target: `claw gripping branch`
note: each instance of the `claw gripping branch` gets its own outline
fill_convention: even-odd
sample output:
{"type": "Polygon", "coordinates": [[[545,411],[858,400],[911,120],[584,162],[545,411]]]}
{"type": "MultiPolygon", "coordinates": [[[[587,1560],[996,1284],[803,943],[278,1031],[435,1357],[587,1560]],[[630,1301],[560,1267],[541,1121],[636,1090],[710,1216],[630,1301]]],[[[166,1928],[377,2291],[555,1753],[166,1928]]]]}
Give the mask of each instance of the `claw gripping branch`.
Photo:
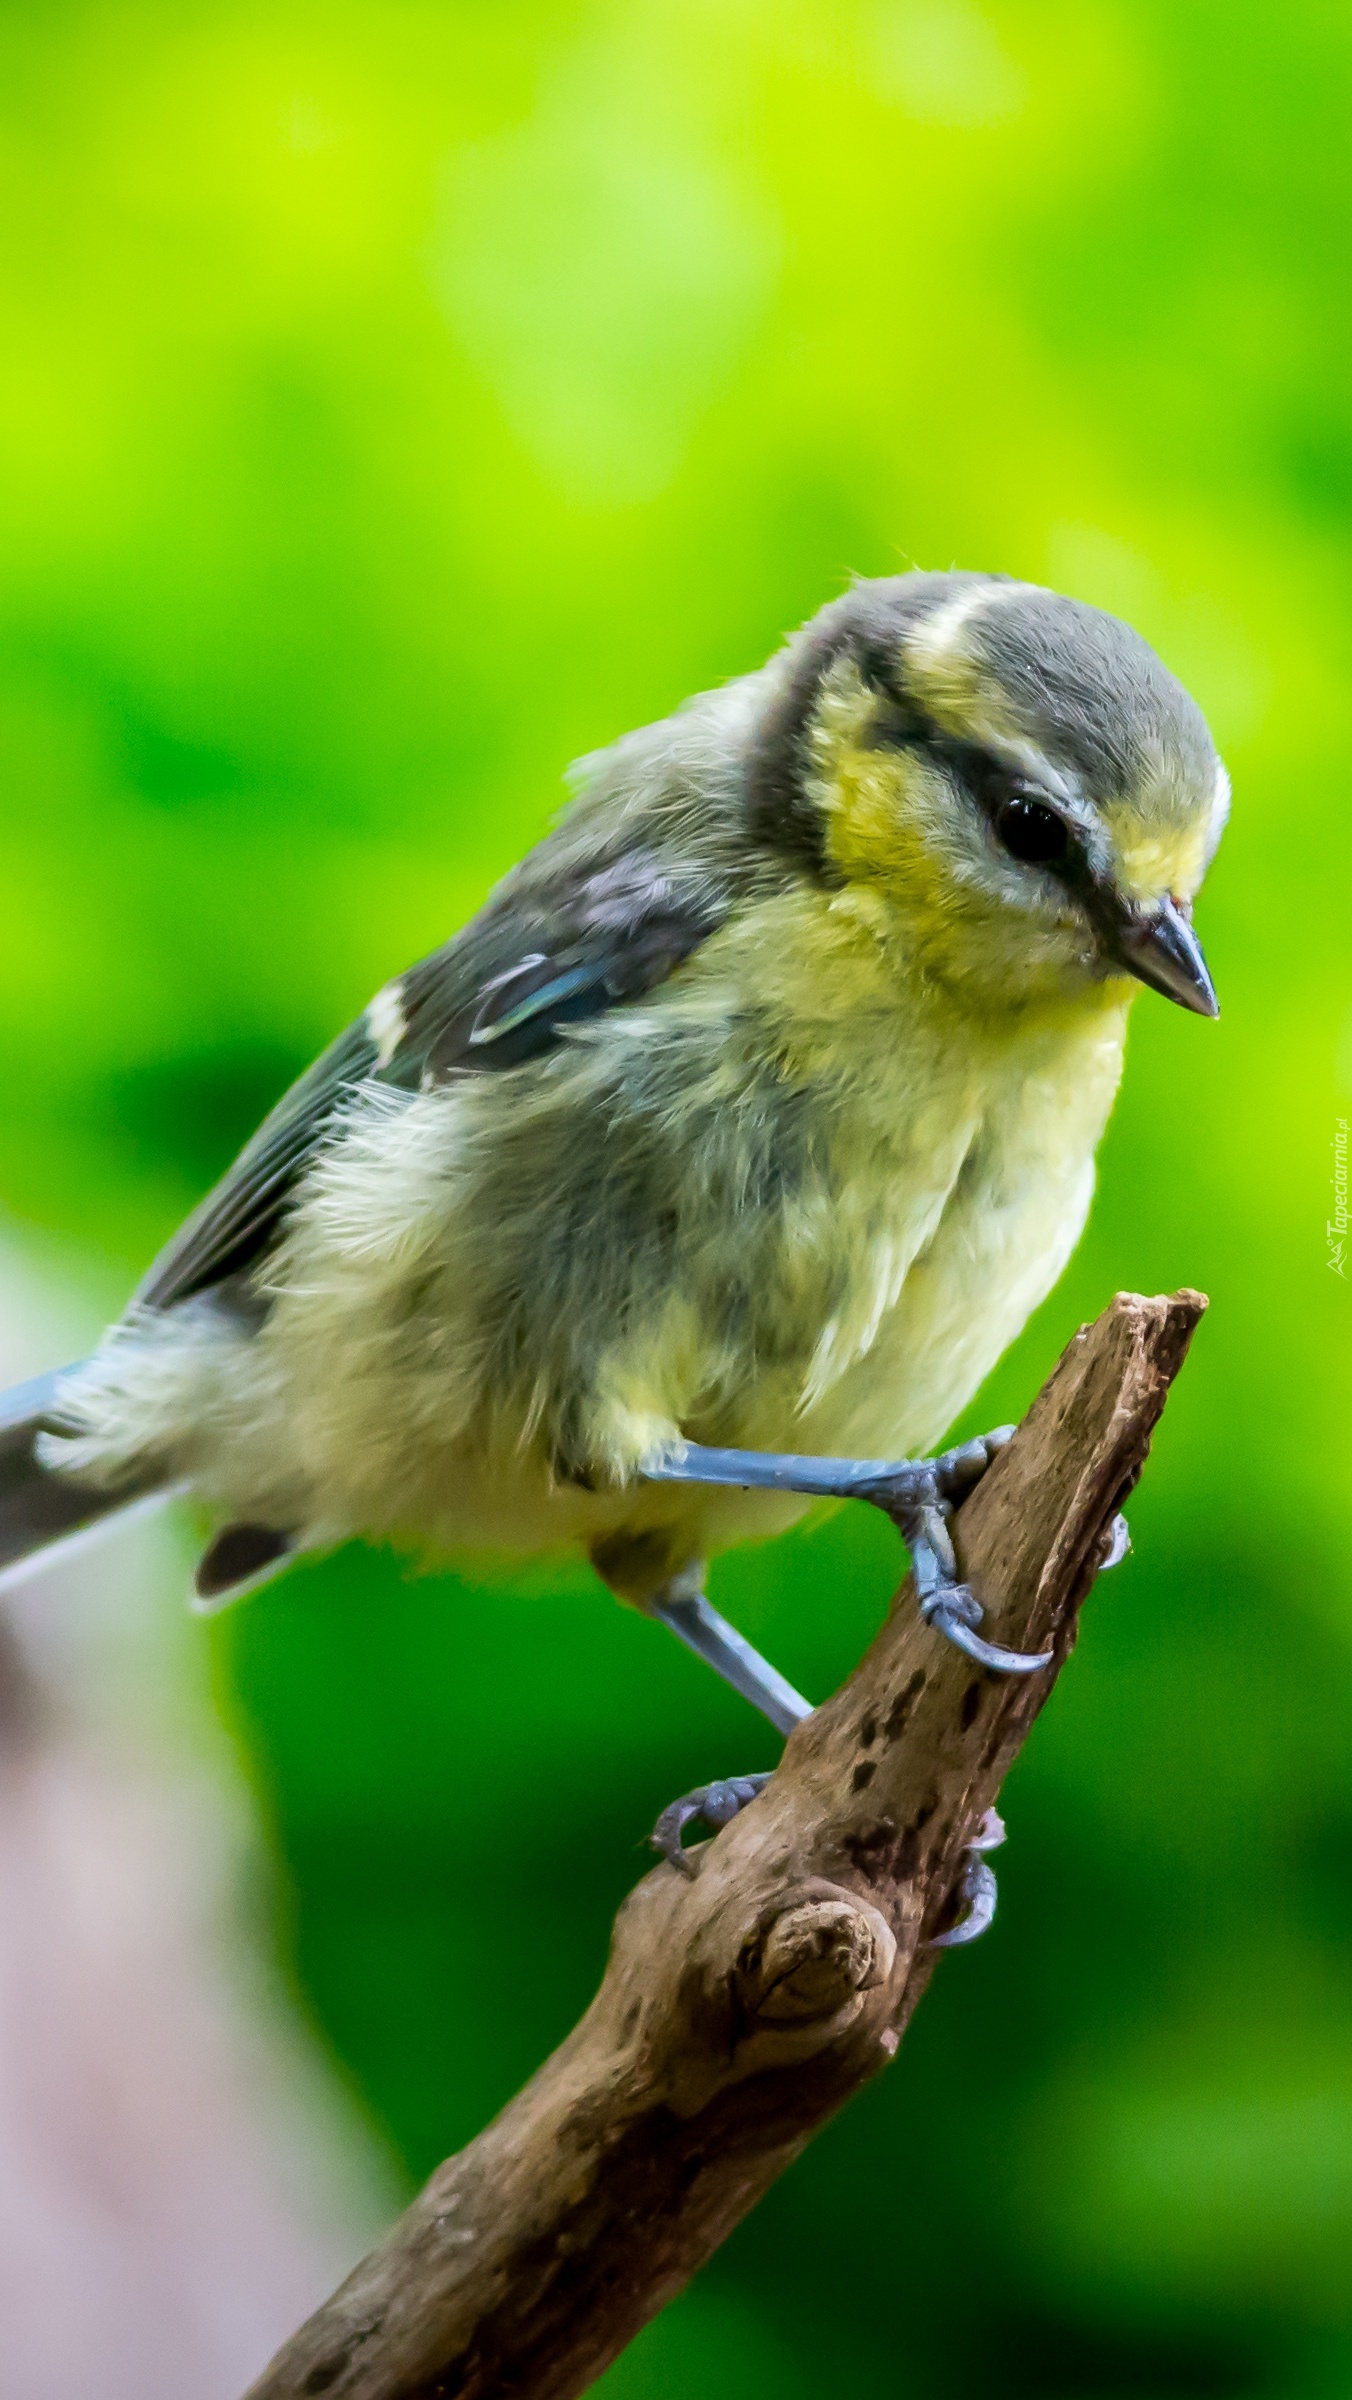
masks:
{"type": "Polygon", "coordinates": [[[981,1930],[998,1789],[1074,1643],[1079,1608],[1110,1548],[1114,1518],[1143,1465],[1153,1430],[1205,1303],[1186,1291],[1168,1299],[1120,1298],[1072,1343],[1016,1435],[965,1504],[953,1529],[963,1582],[1009,1647],[1050,1655],[1045,1675],[993,1674],[932,1634],[905,1593],[848,1683],[796,1726],[774,1779],[713,1839],[645,1876],[620,1910],[604,1982],[579,2026],[484,2133],[441,2167],[391,2232],[264,2371],[251,2400],[424,2400],[453,2391],[460,2400],[573,2400],[684,2284],[833,2112],[893,2057],[942,1949],[981,1930]]]}

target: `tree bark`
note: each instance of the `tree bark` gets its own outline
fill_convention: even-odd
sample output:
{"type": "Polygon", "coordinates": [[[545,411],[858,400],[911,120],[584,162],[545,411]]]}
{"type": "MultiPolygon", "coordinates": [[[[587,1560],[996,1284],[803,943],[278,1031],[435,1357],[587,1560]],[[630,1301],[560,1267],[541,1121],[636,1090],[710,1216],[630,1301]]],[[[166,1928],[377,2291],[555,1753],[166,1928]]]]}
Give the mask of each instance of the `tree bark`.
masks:
{"type": "Polygon", "coordinates": [[[249,2400],[491,2400],[564,2400],[583,2391],[681,2288],[842,2103],[891,2060],[935,1966],[931,1940],[956,1912],[966,1854],[1076,1637],[1078,1615],[1206,1301],[1187,1290],[1167,1299],[1122,1295],[1071,1343],[1018,1431],[965,1504],[954,1528],[961,1570],[987,1611],[981,1631],[1003,1645],[1055,1654],[1043,1672],[1003,1678],[976,1666],[920,1619],[906,1587],[851,1679],[794,1731],[772,1784],[735,1822],[695,1851],[690,1876],[662,1863],[621,1906],[603,1984],[577,2027],[497,2120],[438,2171],[400,2221],[254,2384],[249,2400]]]}

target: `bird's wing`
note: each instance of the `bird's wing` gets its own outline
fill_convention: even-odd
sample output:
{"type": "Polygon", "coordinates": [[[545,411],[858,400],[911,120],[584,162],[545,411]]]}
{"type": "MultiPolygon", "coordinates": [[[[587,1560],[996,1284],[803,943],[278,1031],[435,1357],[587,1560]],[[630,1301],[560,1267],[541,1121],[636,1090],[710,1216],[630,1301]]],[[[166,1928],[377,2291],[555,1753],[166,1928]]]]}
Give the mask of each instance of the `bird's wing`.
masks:
{"type": "Polygon", "coordinates": [[[372,1072],[378,1052],[362,1018],[345,1030],[274,1107],[220,1182],[189,1217],[154,1262],[134,1297],[138,1305],[163,1310],[242,1271],[257,1258],[274,1234],[296,1184],[335,1126],[346,1100],[372,1072]]]}
{"type": "Polygon", "coordinates": [[[310,1164],[343,1125],[355,1091],[370,1083],[411,1093],[468,1073],[515,1068],[543,1055],[578,1025],[655,988],[713,931],[726,912],[723,896],[669,872],[652,855],[629,853],[605,866],[541,876],[535,861],[528,881],[518,871],[459,936],[382,989],[361,1017],[330,1046],[273,1110],[226,1174],[156,1260],[135,1297],[141,1306],[162,1310],[233,1277],[253,1264],[272,1242],[310,1164]]]}

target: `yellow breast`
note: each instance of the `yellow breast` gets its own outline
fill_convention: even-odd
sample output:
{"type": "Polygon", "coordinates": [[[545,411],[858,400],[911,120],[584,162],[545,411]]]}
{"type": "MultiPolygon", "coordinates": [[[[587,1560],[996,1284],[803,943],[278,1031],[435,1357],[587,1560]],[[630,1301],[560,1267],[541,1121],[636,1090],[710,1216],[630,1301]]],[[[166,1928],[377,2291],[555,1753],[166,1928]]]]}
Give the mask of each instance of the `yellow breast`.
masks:
{"type": "MultiPolygon", "coordinates": [[[[1083,1225],[1093,1187],[1093,1156],[1118,1086],[1129,997],[1120,983],[1000,1019],[976,1016],[934,985],[890,942],[884,902],[857,889],[832,901],[796,894],[771,903],[764,927],[739,933],[737,970],[744,1006],[776,1027],[784,1070],[821,1110],[822,1181],[785,1202],[762,1271],[774,1295],[774,1339],[732,1384],[722,1376],[718,1407],[689,1431],[695,1438],[850,1455],[900,1454],[933,1445],[1060,1274],[1083,1225]]],[[[717,1310],[716,1290],[695,1306],[717,1310]]]]}

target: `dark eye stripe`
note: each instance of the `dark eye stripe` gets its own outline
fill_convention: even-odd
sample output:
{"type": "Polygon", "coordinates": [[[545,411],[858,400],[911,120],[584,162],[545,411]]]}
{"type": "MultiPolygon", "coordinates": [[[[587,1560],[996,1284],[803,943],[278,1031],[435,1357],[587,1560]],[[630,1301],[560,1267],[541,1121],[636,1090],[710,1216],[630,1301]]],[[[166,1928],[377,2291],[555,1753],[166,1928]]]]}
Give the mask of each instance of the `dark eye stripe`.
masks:
{"type": "Polygon", "coordinates": [[[1083,849],[1072,827],[1041,790],[1016,769],[979,746],[945,735],[910,704],[887,700],[880,707],[871,730],[871,746],[912,750],[929,756],[963,786],[986,815],[1003,849],[1023,863],[1038,864],[1053,869],[1083,867],[1083,849]]]}
{"type": "Polygon", "coordinates": [[[993,835],[1006,854],[1025,864],[1040,866],[1079,893],[1093,880],[1081,837],[1043,791],[1016,768],[978,745],[963,743],[932,728],[909,746],[921,747],[966,789],[988,820],[993,835]]]}

